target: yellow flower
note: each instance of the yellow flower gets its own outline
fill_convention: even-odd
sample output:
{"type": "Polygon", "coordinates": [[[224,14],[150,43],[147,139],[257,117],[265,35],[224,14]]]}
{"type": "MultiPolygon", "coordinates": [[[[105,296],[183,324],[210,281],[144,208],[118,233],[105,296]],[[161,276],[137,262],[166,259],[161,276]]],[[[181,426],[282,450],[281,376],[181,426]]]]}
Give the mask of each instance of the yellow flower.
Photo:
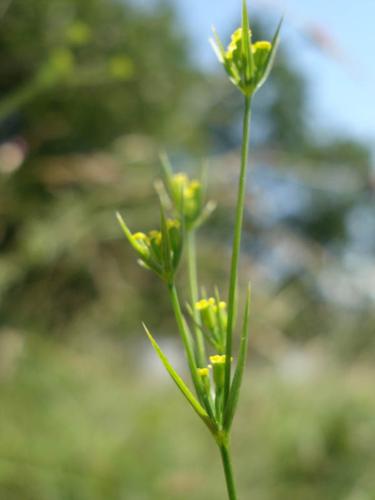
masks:
{"type": "Polygon", "coordinates": [[[198,368],[197,371],[198,375],[202,377],[208,377],[209,375],[209,368],[207,367],[205,368],[198,368]]]}
{"type": "Polygon", "coordinates": [[[143,241],[147,243],[149,240],[149,238],[145,234],[141,232],[136,232],[138,233],[133,234],[133,238],[138,241],[143,241]]]}
{"type": "Polygon", "coordinates": [[[195,307],[198,311],[201,311],[207,308],[208,308],[209,304],[207,300],[205,299],[199,300],[201,301],[196,302],[195,307]]]}
{"type": "Polygon", "coordinates": [[[214,355],[209,357],[210,360],[213,365],[220,365],[225,364],[226,360],[226,356],[224,355],[214,355]]]}

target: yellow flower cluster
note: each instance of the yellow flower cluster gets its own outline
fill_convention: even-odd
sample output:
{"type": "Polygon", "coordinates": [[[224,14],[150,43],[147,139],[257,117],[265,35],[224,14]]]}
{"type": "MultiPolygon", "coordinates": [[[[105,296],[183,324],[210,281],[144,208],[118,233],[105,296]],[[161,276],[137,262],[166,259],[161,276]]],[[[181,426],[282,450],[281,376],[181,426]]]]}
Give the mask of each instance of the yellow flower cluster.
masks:
{"type": "Polygon", "coordinates": [[[227,304],[223,301],[211,297],[206,299],[202,299],[196,302],[194,306],[196,311],[198,311],[201,323],[206,332],[211,343],[218,352],[223,352],[225,347],[224,339],[225,339],[227,324],[227,304]]]}
{"type": "Polygon", "coordinates": [[[222,63],[232,82],[245,96],[250,97],[261,87],[266,80],[271,69],[279,39],[279,35],[281,24],[280,22],[272,41],[259,41],[252,44],[252,33],[248,21],[247,9],[245,7],[244,12],[242,27],[238,28],[231,36],[231,40],[226,50],[216,32],[214,30],[214,38],[211,42],[220,62],[222,63]]]}
{"type": "Polygon", "coordinates": [[[216,300],[212,297],[208,298],[210,299],[203,299],[199,301],[195,304],[195,308],[199,311],[201,311],[205,310],[209,308],[215,313],[219,310],[225,310],[226,308],[226,303],[223,301],[219,301],[218,305],[217,306],[216,300]]]}
{"type": "MultiPolygon", "coordinates": [[[[162,235],[161,231],[150,230],[147,235],[142,232],[137,232],[133,234],[133,238],[138,244],[143,245],[145,249],[153,244],[160,246],[162,239],[162,235]]],[[[168,230],[174,229],[180,229],[180,222],[175,219],[167,219],[167,226],[168,230]]]]}

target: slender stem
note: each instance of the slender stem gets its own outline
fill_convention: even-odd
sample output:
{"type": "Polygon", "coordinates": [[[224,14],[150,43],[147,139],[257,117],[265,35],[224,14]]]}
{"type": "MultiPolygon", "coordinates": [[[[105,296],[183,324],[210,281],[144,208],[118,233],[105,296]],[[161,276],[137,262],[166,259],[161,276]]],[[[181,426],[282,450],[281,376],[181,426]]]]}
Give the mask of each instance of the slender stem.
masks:
{"type": "Polygon", "coordinates": [[[230,281],[228,301],[228,318],[227,327],[226,350],[225,384],[224,397],[224,405],[227,402],[230,388],[231,372],[232,342],[232,338],[234,323],[236,296],[238,277],[238,268],[243,220],[243,216],[245,200],[249,142],[250,132],[251,104],[251,96],[245,96],[245,108],[243,122],[243,134],[241,160],[241,167],[239,181],[235,223],[233,245],[230,275],[230,281]]]}
{"type": "Polygon", "coordinates": [[[185,350],[186,356],[191,373],[193,382],[198,395],[200,395],[200,385],[197,376],[197,368],[192,341],[187,325],[182,312],[178,295],[177,290],[174,284],[168,285],[170,297],[175,315],[178,327],[182,340],[185,350]]]}
{"type": "Polygon", "coordinates": [[[230,452],[228,445],[222,444],[220,447],[221,456],[223,465],[226,483],[228,495],[229,500],[237,500],[237,497],[232,468],[230,452]]]}
{"type": "Polygon", "coordinates": [[[207,364],[205,348],[203,336],[200,326],[200,317],[198,312],[194,306],[198,299],[198,281],[197,272],[196,251],[195,230],[188,230],[186,235],[188,268],[189,277],[190,295],[191,303],[193,311],[194,329],[197,345],[197,362],[199,367],[203,367],[207,364]]]}

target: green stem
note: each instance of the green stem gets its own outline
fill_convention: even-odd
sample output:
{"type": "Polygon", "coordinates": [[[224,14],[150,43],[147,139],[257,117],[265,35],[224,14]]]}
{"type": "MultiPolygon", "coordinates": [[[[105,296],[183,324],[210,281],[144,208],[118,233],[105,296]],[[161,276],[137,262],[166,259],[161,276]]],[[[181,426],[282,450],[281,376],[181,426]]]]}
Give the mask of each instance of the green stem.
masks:
{"type": "Polygon", "coordinates": [[[220,450],[224,471],[227,489],[228,495],[229,500],[237,500],[237,497],[232,468],[230,452],[229,447],[227,444],[220,445],[220,450]]]}
{"type": "Polygon", "coordinates": [[[197,360],[199,367],[203,367],[207,365],[206,355],[204,341],[202,332],[200,328],[200,317],[198,312],[195,307],[195,304],[198,300],[198,283],[197,272],[196,251],[195,230],[188,230],[186,235],[188,268],[190,292],[191,303],[193,311],[194,329],[197,345],[197,360]]]}
{"type": "Polygon", "coordinates": [[[239,181],[235,223],[233,245],[230,275],[230,281],[228,301],[228,318],[227,327],[226,350],[225,382],[224,399],[224,405],[227,402],[230,388],[231,374],[232,340],[235,312],[236,295],[238,279],[238,265],[239,259],[243,218],[246,190],[246,183],[248,159],[249,140],[250,134],[251,102],[251,96],[245,96],[245,108],[243,122],[243,134],[241,160],[241,167],[239,181]]]}
{"type": "Polygon", "coordinates": [[[168,288],[169,288],[170,297],[175,315],[178,327],[184,346],[186,353],[189,366],[192,371],[193,367],[196,371],[196,364],[194,354],[194,350],[192,345],[192,341],[182,312],[179,299],[175,285],[171,284],[168,288]]]}

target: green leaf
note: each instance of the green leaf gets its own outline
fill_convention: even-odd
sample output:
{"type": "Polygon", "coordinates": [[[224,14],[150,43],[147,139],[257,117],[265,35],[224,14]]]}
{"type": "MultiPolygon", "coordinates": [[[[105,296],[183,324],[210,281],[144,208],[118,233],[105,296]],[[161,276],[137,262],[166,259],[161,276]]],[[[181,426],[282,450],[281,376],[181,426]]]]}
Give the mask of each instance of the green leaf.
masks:
{"type": "Polygon", "coordinates": [[[224,429],[229,430],[231,426],[235,413],[238,401],[244,370],[246,363],[248,347],[249,329],[250,304],[251,300],[251,289],[249,283],[245,308],[242,332],[239,354],[236,370],[232,382],[228,399],[225,410],[224,421],[224,429]]]}
{"type": "Polygon", "coordinates": [[[283,22],[283,18],[281,18],[279,23],[272,41],[272,47],[268,60],[266,68],[262,77],[258,83],[256,89],[257,90],[264,84],[267,79],[268,78],[273,66],[280,39],[280,33],[283,22]]]}
{"type": "Polygon", "coordinates": [[[153,337],[148,329],[144,323],[143,326],[145,330],[151,343],[163,364],[171,377],[184,396],[197,414],[206,424],[212,431],[213,425],[207,413],[200,403],[199,403],[185,383],[175,370],[170,363],[168,359],[159,346],[156,341],[153,337]]]}

